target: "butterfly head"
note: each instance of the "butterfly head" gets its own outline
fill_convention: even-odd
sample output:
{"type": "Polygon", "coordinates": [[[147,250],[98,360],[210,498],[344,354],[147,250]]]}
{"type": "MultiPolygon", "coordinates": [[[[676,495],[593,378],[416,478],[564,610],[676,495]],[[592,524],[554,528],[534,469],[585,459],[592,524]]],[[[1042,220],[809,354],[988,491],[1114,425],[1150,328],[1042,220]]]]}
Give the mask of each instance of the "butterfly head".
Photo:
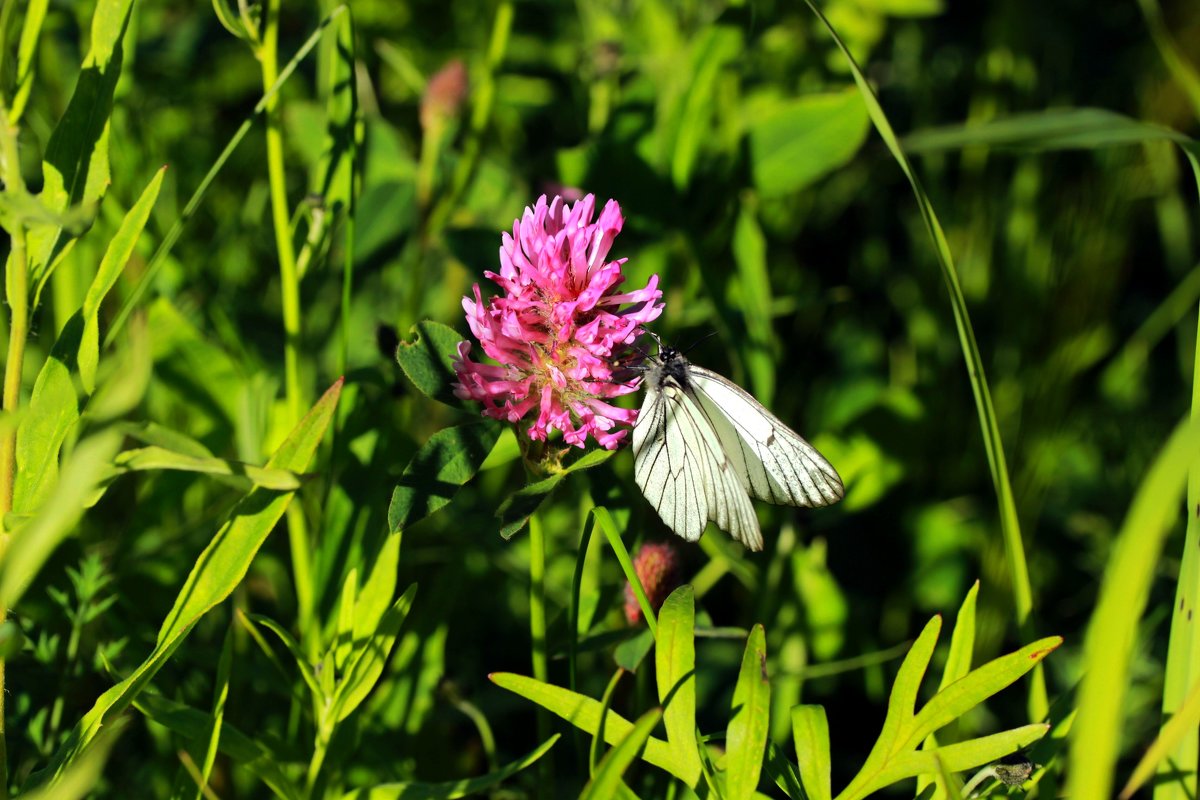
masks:
{"type": "Polygon", "coordinates": [[[648,379],[657,389],[661,389],[669,383],[673,383],[680,387],[686,388],[690,384],[689,363],[680,349],[669,346],[661,346],[653,365],[648,371],[648,379]]]}

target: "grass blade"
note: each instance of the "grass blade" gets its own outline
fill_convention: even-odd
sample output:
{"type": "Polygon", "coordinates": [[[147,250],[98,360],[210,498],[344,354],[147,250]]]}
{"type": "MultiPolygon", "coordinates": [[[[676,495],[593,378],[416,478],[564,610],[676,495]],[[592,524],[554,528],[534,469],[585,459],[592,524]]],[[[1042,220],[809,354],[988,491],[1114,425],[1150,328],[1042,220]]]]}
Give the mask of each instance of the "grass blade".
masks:
{"type": "MultiPolygon", "coordinates": [[[[1142,757],[1119,795],[1121,800],[1127,800],[1151,778],[1158,767],[1169,760],[1169,756],[1179,754],[1179,744],[1188,736],[1195,736],[1197,726],[1200,722],[1200,683],[1198,683],[1188,695],[1184,702],[1162,728],[1158,736],[1142,757]]],[[[1189,777],[1194,785],[1195,775],[1188,776],[1188,770],[1181,766],[1186,762],[1176,762],[1168,767],[1171,774],[1183,773],[1183,777],[1189,777]]],[[[1175,788],[1186,792],[1186,787],[1175,784],[1175,788]]],[[[1166,788],[1162,785],[1156,789],[1156,795],[1159,788],[1166,788]]]]}
{"type": "Polygon", "coordinates": [[[1156,459],[1138,489],[1108,561],[1096,609],[1089,624],[1084,646],[1084,675],[1079,688],[1079,713],[1070,747],[1067,794],[1076,800],[1102,800],[1110,796],[1120,739],[1123,731],[1124,704],[1137,626],[1145,608],[1164,541],[1177,515],[1187,473],[1200,445],[1200,426],[1180,425],[1156,459]]]}
{"type": "MultiPolygon", "coordinates": [[[[887,117],[853,56],[830,23],[811,0],[804,1],[824,25],[844,56],[865,101],[873,123],[912,187],[922,218],[933,243],[950,300],[959,339],[971,384],[989,466],[997,499],[1007,565],[1016,609],[1017,622],[1022,634],[1028,633],[1033,605],[1032,590],[1020,527],[998,423],[981,356],[949,244],[931,203],[903,150],[887,117]]],[[[1044,678],[1038,669],[1034,674],[1029,703],[1031,717],[1041,720],[1048,707],[1044,678]]]]}
{"type": "Polygon", "coordinates": [[[754,626],[747,641],[733,697],[733,715],[727,729],[726,746],[727,751],[726,784],[726,795],[729,800],[750,800],[755,794],[760,779],[769,727],[770,699],[770,685],[767,673],[765,632],[762,624],[754,626]]]}
{"type": "Polygon", "coordinates": [[[828,722],[824,707],[817,705],[799,705],[792,709],[792,725],[801,781],[808,800],[830,800],[832,796],[830,745],[828,722]]]}
{"type": "Polygon", "coordinates": [[[675,590],[665,601],[660,610],[656,638],[655,659],[658,698],[663,707],[663,716],[669,743],[690,784],[699,778],[700,765],[696,747],[696,682],[694,627],[694,595],[691,585],[684,585],[675,590]]]}
{"type": "Polygon", "coordinates": [[[604,756],[592,779],[585,786],[579,800],[606,800],[618,795],[622,781],[622,776],[649,738],[652,731],[663,716],[662,710],[657,708],[649,711],[640,717],[626,737],[604,756]]]}

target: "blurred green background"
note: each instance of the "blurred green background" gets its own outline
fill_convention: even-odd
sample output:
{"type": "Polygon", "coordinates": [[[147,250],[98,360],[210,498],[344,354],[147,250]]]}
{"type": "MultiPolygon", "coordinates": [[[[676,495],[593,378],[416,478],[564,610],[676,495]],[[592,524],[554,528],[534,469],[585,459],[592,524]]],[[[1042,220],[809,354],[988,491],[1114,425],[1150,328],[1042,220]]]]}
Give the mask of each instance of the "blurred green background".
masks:
{"type": "MultiPolygon", "coordinates": [[[[874,740],[897,651],[933,613],[952,614],[975,579],[981,580],[978,662],[1025,642],[1017,631],[988,464],[946,291],[909,185],[874,131],[845,63],[808,9],[798,3],[693,1],[456,3],[353,0],[358,100],[365,121],[344,368],[351,385],[309,506],[320,609],[328,617],[348,567],[369,563],[384,534],[387,501],[408,458],[432,433],[464,416],[413,391],[392,356],[415,322],[428,317],[467,332],[458,302],[496,261],[501,232],[541,193],[573,188],[620,201],[627,225],[613,247],[635,285],[658,273],[667,307],[654,330],[683,345],[704,338],[691,359],[738,380],[826,454],[848,484],[840,506],[811,512],[760,505],[767,550],[750,556],[715,530],[684,552],[685,574],[705,581],[700,606],[717,626],[766,625],[779,707],[804,699],[829,708],[836,785],[850,776],[874,740]],[[465,94],[428,98],[427,81],[458,59],[467,67],[465,94]]],[[[974,143],[913,156],[956,258],[1005,444],[1033,582],[1036,635],[1063,634],[1067,646],[1046,663],[1052,697],[1075,684],[1080,646],[1115,530],[1149,461],[1189,406],[1200,282],[1191,171],[1171,143],[1063,151],[974,143]]],[[[489,671],[529,672],[527,536],[501,540],[494,509],[525,480],[509,440],[449,508],[404,534],[400,586],[418,580],[421,592],[389,668],[354,736],[339,742],[335,762],[352,785],[404,778],[447,780],[486,768],[474,725],[451,701],[466,696],[491,720],[504,761],[536,745],[532,707],[487,682],[489,671]]],[[[1195,135],[1198,106],[1170,75],[1137,2],[960,3],[931,0],[832,0],[821,7],[858,57],[899,134],[1073,106],[1102,108],[1195,135]]],[[[31,646],[9,665],[10,759],[17,778],[39,763],[105,687],[142,660],[184,576],[236,495],[220,484],[179,473],[147,473],[115,483],[17,611],[31,646]],[[64,611],[93,589],[106,607],[74,632],[64,611]]],[[[261,121],[227,161],[143,302],[154,355],[153,377],[138,417],[189,432],[220,456],[261,463],[280,439],[284,335],[261,121]]],[[[87,286],[111,233],[158,166],[170,166],[139,254],[146,259],[263,92],[257,61],[204,3],[147,1],[135,6],[111,125],[112,185],[93,227],[54,275],[35,324],[26,385],[87,286]]],[[[670,535],[632,485],[630,456],[566,483],[546,508],[551,651],[560,642],[587,494],[617,511],[628,543],[670,535]]],[[[92,3],[51,2],[20,142],[33,190],[41,153],[72,92],[87,43],[92,3]]],[[[323,207],[316,182],[325,133],[324,45],[283,89],[280,107],[298,242],[323,207]]],[[[344,236],[333,236],[302,281],[301,377],[309,405],[340,373],[344,236]]],[[[289,758],[297,757],[295,705],[259,650],[241,642],[227,718],[289,758]]],[[[1140,750],[1158,728],[1163,664],[1183,525],[1170,540],[1138,651],[1127,741],[1140,750]]],[[[105,776],[110,796],[166,796],[181,780],[172,733],[140,721],[120,741],[105,776]]],[[[157,693],[205,709],[228,614],[210,615],[153,684],[157,693]]],[[[233,601],[287,624],[296,614],[285,535],[270,539],[233,601]]],[[[701,640],[700,727],[723,725],[742,644],[701,640]]],[[[595,632],[622,630],[623,580],[611,554],[599,546],[595,632]]],[[[284,3],[281,56],[288,60],[333,4],[284,3]]],[[[1171,1],[1161,11],[1181,53],[1200,53],[1200,4],[1171,1]]],[[[1024,721],[1022,691],[963,721],[970,732],[1024,721]]],[[[580,691],[599,697],[612,669],[612,647],[586,653],[580,691]]],[[[221,797],[262,795],[245,774],[218,765],[221,797]]],[[[135,258],[102,316],[111,320],[140,272],[135,258]]],[[[556,766],[568,786],[580,765],[561,744],[556,766]]],[[[645,680],[619,703],[645,708],[645,680]]],[[[553,660],[551,678],[565,684],[564,661],[553,660]]]]}

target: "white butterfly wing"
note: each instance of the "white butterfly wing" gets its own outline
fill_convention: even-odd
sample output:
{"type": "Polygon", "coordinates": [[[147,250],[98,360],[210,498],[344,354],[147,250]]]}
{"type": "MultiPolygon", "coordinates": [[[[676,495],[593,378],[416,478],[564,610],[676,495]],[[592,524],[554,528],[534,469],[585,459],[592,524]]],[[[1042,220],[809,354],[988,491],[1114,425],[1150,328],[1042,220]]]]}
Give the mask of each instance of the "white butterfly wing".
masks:
{"type": "Polygon", "coordinates": [[[830,463],[811,445],[779,420],[743,389],[722,376],[703,368],[689,366],[692,392],[709,425],[716,433],[724,452],[732,463],[733,472],[740,476],[743,486],[752,496],[777,504],[812,507],[825,506],[843,499],[844,489],[840,478],[830,463]]]}
{"type": "Polygon", "coordinates": [[[761,531],[749,497],[718,436],[695,398],[671,380],[659,390],[649,385],[633,434],[636,481],[667,526],[688,541],[698,541],[710,519],[752,550],[762,549],[761,531]]]}

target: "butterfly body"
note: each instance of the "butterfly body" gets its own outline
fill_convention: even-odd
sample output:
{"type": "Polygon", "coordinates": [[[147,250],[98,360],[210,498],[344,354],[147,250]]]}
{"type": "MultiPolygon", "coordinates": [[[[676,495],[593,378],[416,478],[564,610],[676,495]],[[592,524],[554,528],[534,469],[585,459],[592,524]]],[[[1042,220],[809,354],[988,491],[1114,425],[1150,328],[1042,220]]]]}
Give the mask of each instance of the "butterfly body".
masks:
{"type": "Polygon", "coordinates": [[[792,506],[823,506],[840,500],[844,493],[841,479],[826,459],[740,387],[716,373],[691,365],[678,350],[664,346],[645,368],[645,397],[632,435],[636,481],[668,527],[689,541],[697,541],[710,520],[754,551],[762,548],[761,532],[750,497],[792,506]]]}

